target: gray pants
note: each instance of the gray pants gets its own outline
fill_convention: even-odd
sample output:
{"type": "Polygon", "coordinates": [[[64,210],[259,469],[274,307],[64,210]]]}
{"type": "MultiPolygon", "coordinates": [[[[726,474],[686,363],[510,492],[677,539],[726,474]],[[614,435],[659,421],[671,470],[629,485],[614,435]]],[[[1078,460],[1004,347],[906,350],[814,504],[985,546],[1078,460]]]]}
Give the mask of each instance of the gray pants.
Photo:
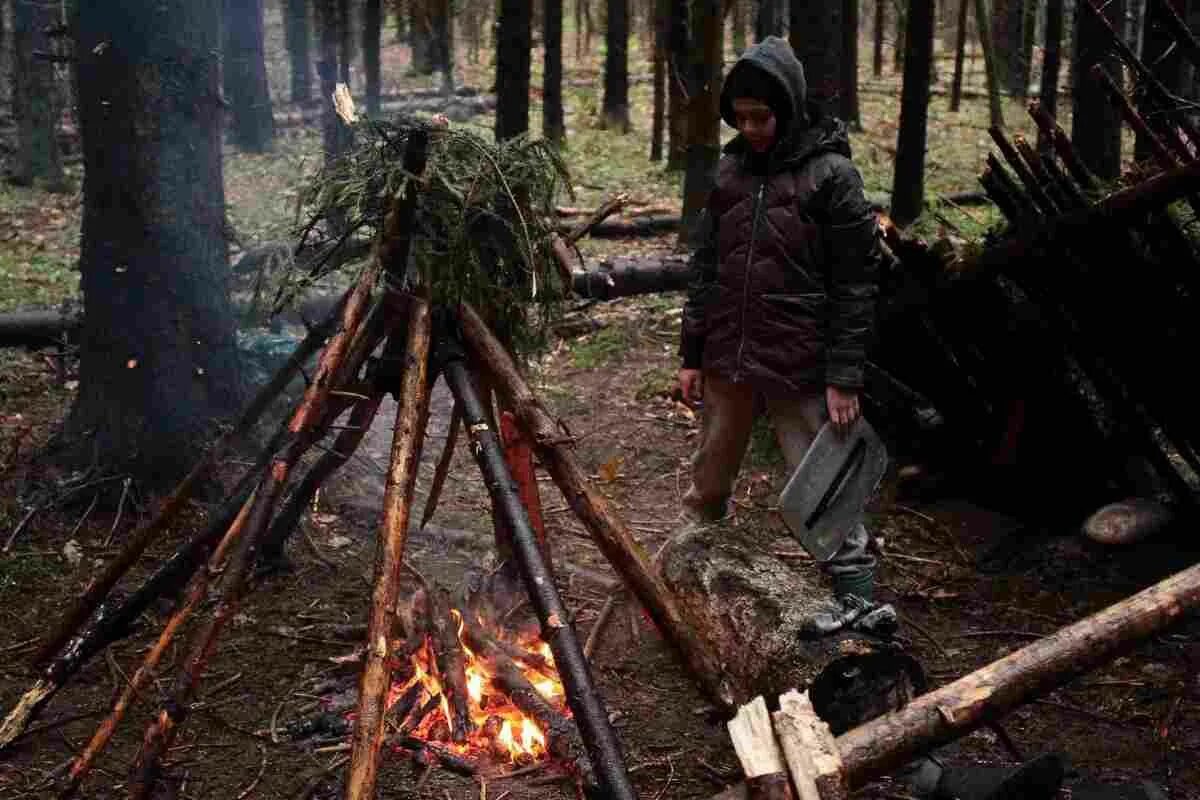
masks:
{"type": "MultiPolygon", "coordinates": [[[[756,389],[748,383],[735,383],[706,372],[703,385],[704,408],[699,445],[692,457],[692,483],[683,498],[684,518],[700,521],[713,521],[725,515],[733,489],[753,429],[756,389]]],[[[795,471],[828,416],[824,392],[801,396],[769,392],[764,394],[767,410],[788,466],[789,475],[795,471]]],[[[821,565],[837,583],[873,578],[877,560],[868,551],[870,536],[861,523],[847,538],[833,558],[821,565]]]]}

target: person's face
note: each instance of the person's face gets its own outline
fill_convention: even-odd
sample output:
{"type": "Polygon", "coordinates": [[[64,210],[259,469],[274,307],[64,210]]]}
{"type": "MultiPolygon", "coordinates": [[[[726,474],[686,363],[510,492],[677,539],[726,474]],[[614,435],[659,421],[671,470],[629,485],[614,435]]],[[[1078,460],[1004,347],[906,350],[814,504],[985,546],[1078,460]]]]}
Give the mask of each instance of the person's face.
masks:
{"type": "Polygon", "coordinates": [[[749,98],[734,98],[733,104],[736,126],[753,150],[760,153],[767,151],[775,141],[777,123],[776,118],[769,106],[760,100],[749,98]]]}

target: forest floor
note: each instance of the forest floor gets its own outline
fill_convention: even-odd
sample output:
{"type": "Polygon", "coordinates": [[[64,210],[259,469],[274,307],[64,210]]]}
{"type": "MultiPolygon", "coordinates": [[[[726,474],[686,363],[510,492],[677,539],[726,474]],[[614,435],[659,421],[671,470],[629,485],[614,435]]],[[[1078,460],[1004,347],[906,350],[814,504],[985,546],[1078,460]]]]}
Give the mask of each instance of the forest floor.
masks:
{"type": "MultiPolygon", "coordinates": [[[[318,682],[350,672],[332,661],[359,645],[327,633],[337,623],[363,622],[368,604],[394,407],[383,408],[364,447],[331,484],[290,548],[295,571],[262,578],[220,640],[191,715],[170,754],[166,798],[294,798],[311,776],[325,774],[315,797],[336,797],[342,755],[274,741],[272,731],[304,717],[318,682]]],[[[883,543],[880,599],[894,604],[903,617],[902,638],[938,687],[1123,597],[1191,563],[1171,542],[1149,541],[1127,550],[1102,549],[1070,530],[1047,530],[939,491],[916,491],[896,478],[906,454],[897,450],[893,469],[870,514],[870,527],[883,543]]],[[[584,312],[596,322],[594,333],[559,339],[529,367],[535,389],[578,438],[577,456],[647,549],[654,550],[672,531],[697,427],[695,415],[671,397],[682,296],[673,294],[593,305],[584,312]]],[[[0,350],[0,547],[0,607],[0,710],[6,711],[32,681],[27,658],[71,595],[120,548],[124,537],[154,506],[134,490],[123,512],[90,507],[91,496],[41,508],[54,494],[55,474],[38,458],[72,401],[77,382],[70,359],[64,375],[46,354],[0,350]]],[[[1003,726],[1026,755],[1062,751],[1082,777],[1071,780],[1079,797],[1082,779],[1153,781],[1174,798],[1200,798],[1200,627],[1194,617],[1105,667],[1008,715],[1003,726]]],[[[622,599],[595,652],[591,667],[622,744],[634,785],[642,798],[706,798],[741,777],[724,725],[644,617],[622,599]]],[[[170,612],[165,605],[146,614],[135,632],[92,661],[48,707],[34,730],[0,760],[0,800],[42,796],[41,778],[80,749],[170,612]]],[[[76,300],[79,199],[0,187],[0,310],[76,300]]],[[[589,207],[621,190],[655,204],[677,204],[680,176],[649,162],[649,84],[631,86],[635,129],[626,137],[597,129],[598,88],[573,88],[568,91],[569,159],[579,196],[570,204],[589,207]]],[[[318,131],[282,129],[275,152],[260,157],[226,151],[227,198],[234,227],[247,244],[289,237],[299,180],[320,160],[318,131]]],[[[487,498],[468,451],[459,445],[435,523],[409,540],[408,559],[428,578],[454,588],[494,563],[487,498]]],[[[541,492],[561,590],[584,638],[606,599],[612,572],[550,483],[541,492]]],[[[934,96],[926,190],[930,198],[972,188],[989,148],[984,101],[969,97],[958,115],[945,111],[945,97],[934,96]]],[[[570,798],[571,786],[535,773],[480,781],[435,770],[428,776],[400,754],[388,753],[380,778],[381,798],[570,798]]],[[[870,190],[890,191],[900,80],[887,69],[881,79],[864,72],[863,123],[853,144],[870,190]]],[[[183,657],[181,644],[169,654],[154,686],[130,714],[85,787],[88,798],[120,797],[143,730],[183,657]]],[[[737,490],[738,525],[778,525],[766,509],[785,477],[769,431],[763,424],[756,432],[737,490]]],[[[119,588],[126,593],[212,511],[200,503],[147,553],[119,588]]],[[[1014,764],[993,732],[983,730],[944,750],[950,763],[1014,764]]],[[[423,498],[448,425],[448,395],[437,384],[418,493],[423,498]]],[[[406,76],[407,49],[391,43],[385,50],[386,89],[433,86],[436,79],[406,76]]],[[[650,240],[584,242],[585,255],[671,250],[674,236],[650,240]]],[[[989,209],[941,207],[943,216],[972,236],[995,221],[989,209]]],[[[283,97],[286,71],[274,9],[271,20],[272,88],[283,97]]],[[[886,778],[858,791],[856,798],[907,798],[906,788],[886,778]]],[[[598,52],[568,67],[568,79],[599,83],[598,52]]],[[[460,81],[487,90],[490,65],[464,67],[460,81]]],[[[1014,100],[1005,111],[1013,129],[1029,131],[1028,117],[1014,100]]],[[[230,460],[224,478],[235,479],[239,461],[230,460]]],[[[490,116],[473,121],[490,136],[490,116]]]]}

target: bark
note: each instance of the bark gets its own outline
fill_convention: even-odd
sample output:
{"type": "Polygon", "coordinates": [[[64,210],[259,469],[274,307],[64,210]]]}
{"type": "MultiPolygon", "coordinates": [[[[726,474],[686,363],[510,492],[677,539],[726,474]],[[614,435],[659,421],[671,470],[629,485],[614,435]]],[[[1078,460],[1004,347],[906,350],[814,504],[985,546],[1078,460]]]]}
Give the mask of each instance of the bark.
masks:
{"type": "Polygon", "coordinates": [[[424,433],[425,408],[428,402],[429,383],[427,373],[431,331],[428,304],[418,301],[413,304],[404,356],[406,360],[395,425],[391,460],[385,489],[384,512],[377,548],[375,577],[368,622],[366,661],[359,686],[359,700],[352,737],[352,753],[345,794],[346,800],[366,800],[374,797],[391,675],[388,644],[394,625],[401,570],[424,433]]]}
{"type": "Polygon", "coordinates": [[[1121,24],[1124,2],[1117,0],[1104,4],[1103,11],[1096,12],[1088,0],[1078,0],[1076,28],[1077,33],[1076,56],[1073,60],[1073,109],[1071,141],[1080,158],[1090,171],[1103,181],[1112,180],[1119,176],[1121,165],[1121,122],[1119,112],[1110,102],[1104,88],[1091,74],[1092,67],[1099,63],[1112,74],[1119,74],[1120,61],[1111,54],[1111,37],[1102,20],[1096,18],[1100,12],[1115,26],[1121,24]]]}
{"type": "Polygon", "coordinates": [[[0,314],[0,347],[13,347],[22,346],[36,348],[46,347],[77,342],[78,338],[77,330],[80,322],[78,316],[70,316],[55,310],[42,311],[18,311],[0,314]]]}
{"type": "Polygon", "coordinates": [[[662,160],[665,135],[668,73],[667,67],[668,53],[667,44],[669,17],[669,0],[654,0],[656,10],[655,33],[652,57],[653,79],[653,98],[650,161],[656,163],[662,160]]]}
{"type": "Polygon", "coordinates": [[[353,13],[350,0],[336,0],[337,12],[338,47],[338,57],[339,63],[338,80],[349,87],[353,85],[351,79],[351,65],[354,59],[353,13]]]}
{"type": "Polygon", "coordinates": [[[930,65],[932,61],[934,13],[932,0],[910,0],[908,14],[909,20],[896,161],[895,165],[891,215],[898,225],[905,226],[916,220],[924,209],[924,177],[928,114],[930,65]]]}
{"type": "Polygon", "coordinates": [[[680,234],[680,245],[689,243],[691,230],[713,187],[716,167],[720,156],[720,116],[719,105],[722,80],[722,57],[723,31],[720,0],[696,0],[693,18],[698,25],[692,36],[688,109],[687,162],[683,191],[683,225],[680,234]]]}
{"type": "Polygon", "coordinates": [[[454,76],[453,24],[451,6],[451,0],[435,0],[432,19],[433,39],[436,67],[441,73],[441,92],[443,97],[449,97],[454,94],[454,76]]]}
{"type": "Polygon", "coordinates": [[[583,470],[561,440],[559,427],[534,395],[507,353],[472,309],[464,308],[460,318],[467,344],[476,358],[490,368],[497,389],[513,409],[519,422],[534,438],[540,460],[606,557],[647,610],[661,633],[673,645],[706,692],[718,702],[727,706],[733,701],[731,691],[725,684],[720,665],[684,620],[671,593],[654,571],[646,554],[607,502],[590,484],[583,470]]]}
{"type": "Polygon", "coordinates": [[[60,92],[55,79],[54,66],[49,60],[37,57],[36,53],[54,53],[53,40],[45,31],[60,22],[56,5],[42,0],[13,0],[13,70],[12,75],[13,113],[17,123],[17,155],[13,183],[24,186],[41,185],[53,192],[67,191],[57,136],[58,119],[61,106],[60,92]]]}
{"type": "Polygon", "coordinates": [[[780,0],[758,0],[755,21],[755,41],[761,41],[771,35],[785,35],[784,15],[780,0]]]}
{"type": "Polygon", "coordinates": [[[220,53],[220,6],[144,0],[101,10],[88,3],[80,8],[76,47],[85,173],[80,269],[84,308],[80,352],[80,391],[66,423],[66,439],[80,444],[66,456],[144,476],[155,486],[169,485],[187,471],[197,447],[211,435],[213,423],[236,412],[244,398],[229,290],[221,156],[220,53]]]}
{"type": "Polygon", "coordinates": [[[410,30],[410,40],[412,52],[412,69],[416,74],[431,75],[436,68],[436,46],[434,40],[434,30],[431,11],[432,3],[438,0],[409,0],[411,13],[410,30]]]}
{"type": "Polygon", "coordinates": [[[967,36],[967,21],[971,0],[960,0],[957,21],[957,27],[954,46],[955,58],[951,90],[950,111],[955,112],[959,111],[961,102],[965,55],[967,36]]]}
{"type": "Polygon", "coordinates": [[[904,708],[839,736],[836,743],[849,784],[859,786],[907,762],[911,758],[961,737],[1026,702],[1070,682],[1074,678],[1115,658],[1137,643],[1169,627],[1200,602],[1200,566],[1193,566],[1124,600],[1013,653],[946,686],[918,697],[904,708]]]}
{"type": "Polygon", "coordinates": [[[789,42],[803,65],[807,86],[808,100],[818,108],[821,114],[837,115],[841,106],[843,90],[841,85],[844,73],[842,63],[843,51],[843,2],[831,2],[808,0],[790,0],[789,42]]]}
{"type": "Polygon", "coordinates": [[[630,127],[628,88],[628,44],[630,29],[629,0],[607,0],[605,73],[602,115],[604,127],[628,134],[630,127]]]}
{"type": "MultiPolygon", "coordinates": [[[[813,616],[821,611],[831,597],[818,570],[811,563],[798,565],[773,554],[778,550],[796,550],[792,539],[779,540],[766,531],[710,526],[674,535],[661,552],[661,577],[690,628],[705,642],[709,652],[722,666],[736,705],[746,704],[759,694],[771,699],[791,688],[809,686],[851,646],[860,646],[863,655],[882,652],[882,648],[872,647],[868,638],[849,630],[816,637],[807,632],[813,616]]],[[[842,729],[897,707],[906,689],[905,661],[895,661],[893,672],[884,671],[872,678],[879,691],[860,691],[851,723],[841,720],[842,729]]],[[[831,702],[825,714],[836,716],[831,702]]]]}
{"type": "Polygon", "coordinates": [[[543,108],[543,137],[561,146],[566,144],[566,129],[565,125],[562,92],[563,78],[562,37],[563,29],[562,0],[544,0],[544,17],[543,108]]]}
{"type": "Polygon", "coordinates": [[[232,140],[241,149],[251,152],[265,152],[271,149],[274,136],[274,121],[266,71],[264,45],[264,13],[263,0],[224,0],[224,90],[232,115],[232,140]]]}
{"type": "Polygon", "coordinates": [[[977,29],[985,67],[990,120],[990,126],[1004,128],[999,72],[995,54],[995,44],[991,34],[990,16],[986,0],[974,0],[974,9],[977,29]]]}
{"type": "Polygon", "coordinates": [[[290,60],[291,102],[304,105],[312,101],[311,34],[309,20],[309,0],[286,0],[284,10],[285,17],[284,24],[285,41],[290,60]]]}
{"type": "MultiPolygon", "coordinates": [[[[1047,0],[1044,37],[1043,62],[1039,100],[1040,106],[1052,119],[1057,117],[1058,85],[1060,76],[1064,13],[1064,0],[1047,0]]],[[[1053,146],[1051,141],[1039,133],[1037,150],[1048,155],[1052,151],[1053,146]]]]}
{"type": "Polygon", "coordinates": [[[494,135],[496,141],[502,141],[527,133],[529,128],[529,97],[532,41],[530,4],[519,0],[500,0],[496,36],[496,86],[497,104],[494,135]]]}
{"type": "Polygon", "coordinates": [[[678,170],[686,167],[688,127],[686,86],[688,82],[689,43],[688,0],[666,0],[668,4],[666,63],[667,96],[668,100],[667,121],[668,145],[667,170],[678,170]]]}
{"type": "Polygon", "coordinates": [[[337,84],[338,66],[338,36],[339,24],[337,0],[316,0],[317,17],[320,31],[320,50],[317,68],[320,84],[320,104],[322,124],[322,141],[326,164],[336,159],[343,149],[343,139],[341,123],[334,109],[332,99],[337,84]]]}
{"type": "Polygon", "coordinates": [[[643,258],[617,258],[601,261],[597,269],[573,273],[572,291],[580,297],[604,300],[641,294],[685,290],[694,277],[687,258],[683,256],[666,256],[643,258]]]}
{"type": "Polygon", "coordinates": [[[436,668],[450,713],[449,723],[452,742],[464,743],[473,730],[474,724],[470,714],[465,669],[465,656],[458,632],[461,617],[457,617],[451,613],[451,603],[447,592],[439,586],[432,591],[428,599],[431,625],[431,640],[436,668]]]}
{"type": "Polygon", "coordinates": [[[365,87],[366,113],[370,116],[379,116],[381,108],[381,82],[380,53],[383,15],[382,0],[366,0],[364,7],[362,42],[361,46],[363,54],[365,87]]]}

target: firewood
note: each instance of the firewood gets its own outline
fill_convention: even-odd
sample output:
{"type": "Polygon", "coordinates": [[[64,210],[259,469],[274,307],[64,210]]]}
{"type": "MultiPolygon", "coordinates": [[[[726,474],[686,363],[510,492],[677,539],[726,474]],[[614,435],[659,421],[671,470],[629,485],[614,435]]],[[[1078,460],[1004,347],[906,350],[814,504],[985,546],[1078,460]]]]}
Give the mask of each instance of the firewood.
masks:
{"type": "Polygon", "coordinates": [[[422,724],[427,717],[437,711],[441,707],[442,695],[431,695],[415,710],[409,718],[401,721],[399,730],[403,732],[414,732],[419,729],[422,724]]]}
{"type": "Polygon", "coordinates": [[[546,535],[539,492],[534,468],[533,451],[531,445],[516,424],[512,411],[504,410],[500,415],[499,425],[500,437],[509,469],[517,485],[521,500],[529,516],[531,525],[544,560],[553,575],[553,564],[546,535]]]}
{"type": "Polygon", "coordinates": [[[97,758],[104,750],[132,701],[156,675],[158,665],[177,632],[188,620],[208,595],[211,576],[217,573],[229,550],[241,535],[253,500],[253,494],[245,502],[210,559],[208,568],[199,571],[191,580],[184,601],[166,623],[157,640],[145,657],[142,664],[126,684],[109,715],[96,730],[86,747],[72,762],[66,781],[59,795],[60,800],[73,797],[97,758]]]}
{"type": "Polygon", "coordinates": [[[486,424],[484,410],[464,363],[464,356],[453,341],[445,341],[440,359],[443,376],[455,397],[463,406],[464,422],[471,437],[472,451],[489,491],[493,507],[501,510],[511,529],[514,554],[521,567],[520,572],[542,628],[542,636],[552,650],[573,716],[596,773],[600,791],[617,800],[635,796],[626,771],[615,733],[592,680],[589,668],[552,576],[543,560],[528,518],[507,468],[495,429],[486,424]]]}
{"type": "Polygon", "coordinates": [[[450,717],[449,721],[452,740],[457,743],[465,742],[474,728],[470,713],[465,670],[465,656],[458,634],[460,618],[452,614],[448,596],[444,589],[437,587],[430,599],[431,617],[433,625],[431,639],[438,675],[448,702],[450,717]]]}
{"type": "Polygon", "coordinates": [[[423,684],[418,680],[408,687],[387,712],[388,716],[402,724],[416,705],[419,700],[424,689],[423,684]]]}
{"type": "Polygon", "coordinates": [[[461,409],[456,401],[453,406],[443,449],[435,468],[435,472],[431,483],[421,521],[421,528],[425,527],[434,515],[440,499],[453,457],[461,424],[461,409]]]}
{"type": "Polygon", "coordinates": [[[311,330],[267,384],[263,386],[242,413],[232,429],[214,444],[165,500],[157,514],[130,534],[117,557],[110,562],[101,573],[90,580],[35,655],[34,664],[44,664],[54,656],[95,610],[117,582],[140,557],[150,543],[177,516],[209,470],[232,445],[244,437],[275,398],[328,337],[342,314],[350,295],[348,291],[323,322],[311,330]]]}
{"type": "Polygon", "coordinates": [[[585,473],[568,449],[562,431],[532,392],[509,355],[490,332],[474,309],[465,305],[461,307],[460,322],[468,347],[490,371],[499,392],[506,397],[520,424],[532,435],[539,457],[569,504],[614,568],[648,611],[660,631],[676,648],[686,665],[713,699],[725,706],[732,704],[732,694],[723,675],[723,668],[682,617],[674,598],[651,567],[649,558],[605,499],[590,483],[585,473]]]}
{"type": "MultiPolygon", "coordinates": [[[[782,752],[776,740],[769,713],[762,697],[758,696],[739,708],[737,714],[726,725],[738,758],[747,779],[748,796],[750,800],[794,800],[782,752]]],[[[808,796],[801,800],[812,800],[808,796]]]]}
{"type": "Polygon", "coordinates": [[[385,704],[391,681],[391,666],[388,643],[395,623],[395,611],[409,520],[424,432],[424,412],[430,387],[427,376],[430,341],[430,318],[428,304],[417,301],[412,307],[405,350],[406,357],[384,502],[384,515],[377,546],[376,571],[368,624],[366,661],[360,683],[360,697],[352,741],[351,765],[345,795],[348,800],[365,800],[373,797],[386,711],[385,704]]]}

